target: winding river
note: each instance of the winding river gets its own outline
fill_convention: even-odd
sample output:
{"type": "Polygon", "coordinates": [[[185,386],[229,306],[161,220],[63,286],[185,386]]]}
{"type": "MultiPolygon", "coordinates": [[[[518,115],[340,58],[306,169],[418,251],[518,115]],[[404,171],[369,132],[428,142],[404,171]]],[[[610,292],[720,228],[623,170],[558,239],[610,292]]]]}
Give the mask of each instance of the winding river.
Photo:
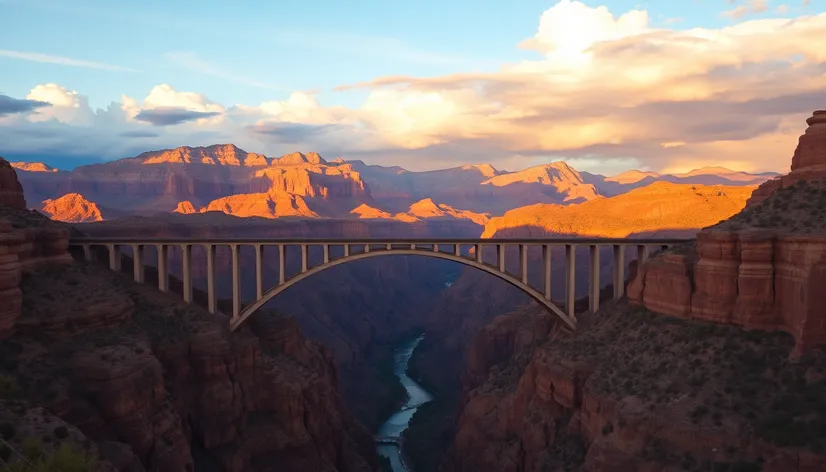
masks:
{"type": "MultiPolygon", "coordinates": [[[[400,438],[402,433],[408,426],[410,420],[419,406],[432,400],[433,396],[419,384],[409,377],[406,372],[409,360],[415,349],[424,337],[423,334],[413,340],[407,341],[397,347],[394,353],[394,373],[407,391],[409,397],[406,403],[384,423],[380,426],[376,433],[377,438],[400,438]]],[[[409,470],[402,459],[403,454],[398,444],[386,444],[378,443],[377,452],[391,461],[393,472],[405,472],[409,470]]]]}

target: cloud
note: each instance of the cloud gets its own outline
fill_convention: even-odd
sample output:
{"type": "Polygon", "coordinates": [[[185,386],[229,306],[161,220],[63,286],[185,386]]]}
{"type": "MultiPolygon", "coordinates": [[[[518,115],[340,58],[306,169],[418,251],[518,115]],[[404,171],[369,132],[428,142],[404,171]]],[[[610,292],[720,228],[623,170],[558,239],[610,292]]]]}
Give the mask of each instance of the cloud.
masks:
{"type": "Polygon", "coordinates": [[[88,68],[121,72],[136,72],[134,69],[98,62],[82,60],[34,52],[26,52],[0,49],[0,57],[43,63],[55,64],[68,66],[88,68]]]}
{"type": "Polygon", "coordinates": [[[155,108],[140,110],[134,118],[139,121],[143,121],[158,126],[165,126],[176,125],[201,119],[217,116],[221,114],[220,112],[209,112],[190,110],[179,107],[159,107],[155,108]]]}
{"type": "MultiPolygon", "coordinates": [[[[740,5],[731,10],[724,11],[721,15],[733,19],[738,19],[750,14],[758,14],[767,11],[769,7],[767,0],[746,0],[745,5],[740,5]]],[[[734,3],[730,1],[729,3],[734,3]]]]}
{"type": "Polygon", "coordinates": [[[247,127],[251,132],[277,138],[281,143],[295,144],[307,142],[309,139],[318,138],[332,131],[340,129],[337,125],[317,125],[298,123],[279,122],[273,123],[262,123],[247,127]]]}
{"type": "Polygon", "coordinates": [[[49,106],[49,103],[42,101],[26,99],[16,99],[0,93],[0,117],[8,116],[12,114],[25,113],[33,111],[40,108],[49,106]]]}
{"type": "Polygon", "coordinates": [[[40,121],[55,120],[66,123],[89,125],[94,117],[93,113],[88,104],[88,98],[75,91],[71,91],[55,83],[36,85],[26,97],[26,99],[49,103],[50,107],[28,117],[30,121],[40,121]]]}
{"type": "Polygon", "coordinates": [[[35,113],[11,115],[0,123],[0,146],[40,151],[67,146],[63,153],[107,158],[121,157],[163,147],[231,142],[249,150],[276,156],[293,150],[314,151],[386,165],[401,165],[415,170],[485,161],[511,169],[562,158],[599,172],[603,167],[625,165],[655,170],[689,168],[722,163],[745,170],[787,170],[791,153],[811,111],[826,100],[826,53],[817,40],[826,36],[826,14],[735,21],[724,28],[670,28],[666,25],[654,25],[648,12],[638,9],[616,13],[604,7],[591,8],[577,1],[561,0],[542,14],[531,37],[513,46],[534,51],[534,58],[504,64],[492,73],[466,72],[425,78],[394,75],[376,77],[363,83],[342,85],[339,90],[361,89],[367,96],[357,107],[327,106],[312,92],[299,92],[254,104],[222,105],[194,91],[179,91],[169,84],[156,85],[143,99],[124,96],[104,110],[90,110],[82,95],[54,87],[43,88],[30,98],[48,102],[65,114],[52,120],[35,121],[35,113]],[[49,131],[44,139],[26,133],[36,129],[49,131]],[[125,139],[149,131],[154,134],[140,139],[125,139]]]}

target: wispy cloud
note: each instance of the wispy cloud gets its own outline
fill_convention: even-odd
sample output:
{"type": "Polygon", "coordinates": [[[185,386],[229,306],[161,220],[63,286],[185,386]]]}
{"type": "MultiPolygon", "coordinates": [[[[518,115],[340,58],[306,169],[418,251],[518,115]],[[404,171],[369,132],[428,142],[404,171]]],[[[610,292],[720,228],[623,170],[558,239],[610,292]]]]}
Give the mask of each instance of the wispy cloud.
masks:
{"type": "MultiPolygon", "coordinates": [[[[722,16],[734,19],[738,19],[750,14],[756,14],[765,12],[769,8],[767,0],[745,0],[745,4],[723,12],[722,16]]],[[[734,3],[733,1],[729,0],[729,3],[734,3]]]]}
{"type": "Polygon", "coordinates": [[[0,49],[0,57],[3,57],[41,63],[45,63],[62,65],[122,72],[138,72],[130,68],[93,61],[80,60],[66,57],[34,52],[17,51],[0,49]]]}
{"type": "Polygon", "coordinates": [[[164,58],[171,61],[183,67],[201,74],[208,75],[232,82],[244,85],[273,90],[282,91],[286,90],[285,88],[275,84],[259,81],[249,77],[230,71],[210,62],[200,58],[195,53],[184,51],[174,51],[163,54],[164,58]]]}

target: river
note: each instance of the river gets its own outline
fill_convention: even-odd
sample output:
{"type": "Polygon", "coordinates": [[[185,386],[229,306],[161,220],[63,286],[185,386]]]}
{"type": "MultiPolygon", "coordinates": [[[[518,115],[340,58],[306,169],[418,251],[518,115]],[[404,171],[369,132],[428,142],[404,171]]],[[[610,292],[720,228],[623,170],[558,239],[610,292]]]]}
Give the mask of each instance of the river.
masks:
{"type": "MultiPolygon", "coordinates": [[[[386,438],[400,438],[402,433],[408,426],[410,420],[419,406],[432,400],[433,396],[419,384],[408,376],[406,372],[409,360],[415,349],[424,337],[423,334],[413,340],[407,341],[397,347],[394,353],[394,372],[406,390],[409,397],[406,403],[384,423],[378,428],[376,436],[386,438]]],[[[408,470],[403,463],[400,448],[392,444],[377,444],[377,452],[390,460],[393,472],[404,472],[408,470]]]]}

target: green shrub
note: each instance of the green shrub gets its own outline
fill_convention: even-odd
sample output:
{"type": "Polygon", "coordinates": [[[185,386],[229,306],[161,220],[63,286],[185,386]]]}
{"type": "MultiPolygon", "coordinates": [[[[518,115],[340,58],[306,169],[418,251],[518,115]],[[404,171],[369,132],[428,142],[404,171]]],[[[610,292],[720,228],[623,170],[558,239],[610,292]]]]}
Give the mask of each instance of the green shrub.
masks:
{"type": "Polygon", "coordinates": [[[29,462],[17,460],[11,463],[8,469],[9,472],[95,472],[99,470],[99,463],[97,458],[86,453],[76,450],[67,443],[63,443],[57,450],[50,454],[44,456],[39,440],[28,438],[23,444],[24,455],[29,458],[29,462]],[[37,444],[37,457],[31,457],[25,451],[27,440],[32,448],[34,444],[37,444]]]}

